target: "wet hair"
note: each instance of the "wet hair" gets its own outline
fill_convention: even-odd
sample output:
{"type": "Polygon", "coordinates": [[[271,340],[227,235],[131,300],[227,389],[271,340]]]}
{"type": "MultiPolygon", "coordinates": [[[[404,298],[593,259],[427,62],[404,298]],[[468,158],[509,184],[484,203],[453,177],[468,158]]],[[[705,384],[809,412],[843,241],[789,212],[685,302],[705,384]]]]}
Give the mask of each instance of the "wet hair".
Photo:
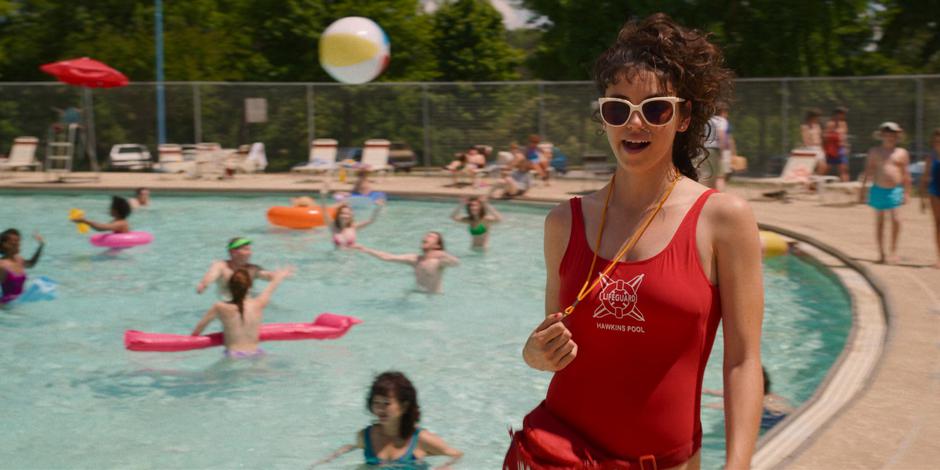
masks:
{"type": "Polygon", "coordinates": [[[666,14],[658,13],[641,20],[631,20],[622,27],[614,44],[599,56],[594,65],[593,78],[599,94],[604,97],[608,86],[618,83],[621,79],[630,80],[643,70],[653,73],[664,91],[671,89],[676,96],[686,99],[685,106],[680,106],[679,118],[690,118],[688,129],[675,135],[672,152],[672,163],[683,175],[694,180],[698,179],[697,169],[693,162],[699,156],[705,154],[704,141],[708,121],[714,115],[720,102],[727,103],[731,94],[733,74],[724,64],[724,57],[720,49],[709,41],[709,35],[677,24],[666,14]]]}
{"type": "Polygon", "coordinates": [[[440,232],[435,231],[431,231],[427,233],[436,234],[438,238],[438,246],[441,251],[445,250],[443,236],[440,232]]]}
{"type": "Polygon", "coordinates": [[[770,394],[771,392],[771,381],[769,377],[768,373],[765,367],[762,366],[762,370],[764,389],[764,395],[770,394]]]}
{"type": "Polygon", "coordinates": [[[118,196],[112,196],[112,200],[110,208],[116,214],[116,218],[120,220],[125,219],[129,217],[132,211],[131,207],[129,203],[125,198],[118,196]]]}
{"type": "Polygon", "coordinates": [[[14,236],[22,238],[20,232],[14,228],[10,228],[0,233],[0,255],[6,256],[7,254],[3,249],[3,244],[7,242],[10,238],[14,236]]]}
{"type": "Polygon", "coordinates": [[[250,273],[247,269],[241,268],[234,271],[228,282],[228,286],[232,296],[232,301],[238,308],[241,320],[244,321],[244,301],[252,285],[252,278],[250,273]]]}
{"type": "Polygon", "coordinates": [[[403,439],[407,439],[415,432],[417,424],[420,420],[420,407],[417,400],[417,391],[409,379],[402,372],[388,371],[382,373],[375,378],[371,386],[366,403],[366,409],[372,412],[372,401],[377,396],[393,398],[399,401],[403,409],[399,430],[399,436],[403,439]]]}
{"type": "Polygon", "coordinates": [[[822,111],[818,108],[811,108],[806,111],[806,113],[804,119],[804,121],[808,121],[813,118],[818,118],[822,115],[822,111]]]}
{"type": "MultiPolygon", "coordinates": [[[[348,208],[352,215],[352,209],[349,205],[344,203],[337,204],[334,220],[333,218],[333,223],[336,230],[341,230],[344,228],[341,223],[339,216],[340,212],[343,208],[348,208]]],[[[349,222],[352,224],[352,221],[349,222]]]]}
{"type": "Polygon", "coordinates": [[[486,216],[486,206],[483,202],[480,197],[476,196],[468,198],[465,208],[469,219],[473,221],[474,216],[470,208],[471,204],[475,201],[479,203],[480,207],[480,221],[486,216]]]}
{"type": "Polygon", "coordinates": [[[142,193],[142,192],[147,190],[147,188],[143,187],[138,187],[135,191],[135,195],[138,196],[142,193]]]}

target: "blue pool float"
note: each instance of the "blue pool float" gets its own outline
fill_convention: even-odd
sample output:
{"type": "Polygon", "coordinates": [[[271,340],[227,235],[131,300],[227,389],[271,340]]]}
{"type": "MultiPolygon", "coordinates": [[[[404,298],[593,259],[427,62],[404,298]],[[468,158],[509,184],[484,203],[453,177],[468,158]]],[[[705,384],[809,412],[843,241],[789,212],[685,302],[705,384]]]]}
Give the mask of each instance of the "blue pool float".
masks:
{"type": "Polygon", "coordinates": [[[19,303],[23,303],[53,300],[57,297],[57,289],[58,283],[54,280],[45,276],[36,276],[30,280],[27,288],[16,298],[5,305],[13,305],[19,303]]]}

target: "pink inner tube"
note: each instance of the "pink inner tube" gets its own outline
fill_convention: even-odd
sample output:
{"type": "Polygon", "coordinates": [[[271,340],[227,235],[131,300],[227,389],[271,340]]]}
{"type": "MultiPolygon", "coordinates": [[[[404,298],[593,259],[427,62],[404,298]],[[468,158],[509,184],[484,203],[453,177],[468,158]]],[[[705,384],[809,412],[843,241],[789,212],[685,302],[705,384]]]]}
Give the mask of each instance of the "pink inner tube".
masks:
{"type": "MultiPolygon", "coordinates": [[[[322,313],[311,323],[283,323],[261,324],[259,341],[274,341],[320,339],[335,339],[341,337],[353,326],[363,321],[355,317],[328,313],[322,313]]],[[[126,330],[124,340],[126,349],[134,351],[167,352],[185,351],[223,345],[225,340],[222,332],[199,336],[172,334],[150,333],[133,330],[126,330]]]]}
{"type": "Polygon", "coordinates": [[[152,243],[154,236],[148,232],[136,231],[122,233],[104,233],[93,235],[90,239],[90,243],[95,246],[114,248],[125,248],[152,243]]]}

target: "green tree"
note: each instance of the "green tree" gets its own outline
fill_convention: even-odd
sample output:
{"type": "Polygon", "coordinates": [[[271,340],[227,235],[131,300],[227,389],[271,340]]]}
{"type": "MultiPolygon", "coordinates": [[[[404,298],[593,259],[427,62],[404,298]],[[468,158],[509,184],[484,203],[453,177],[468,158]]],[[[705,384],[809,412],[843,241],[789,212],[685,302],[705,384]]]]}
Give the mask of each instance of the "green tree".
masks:
{"type": "Polygon", "coordinates": [[[441,4],[433,16],[435,51],[441,81],[479,81],[510,80],[518,78],[517,67],[522,58],[522,52],[509,45],[506,32],[500,13],[485,0],[457,0],[441,4]]]}
{"type": "MultiPolygon", "coordinates": [[[[593,61],[615,38],[620,26],[630,18],[643,18],[655,12],[665,12],[682,24],[713,33],[715,40],[724,50],[728,64],[741,77],[766,76],[850,75],[888,73],[898,70],[892,54],[879,52],[877,30],[885,18],[887,1],[855,0],[796,0],[784,3],[772,0],[704,0],[696,1],[674,0],[621,2],[613,0],[573,0],[562,2],[551,0],[521,0],[522,5],[548,19],[541,27],[543,39],[528,61],[537,76],[547,79],[584,79],[589,76],[593,61]]],[[[915,0],[896,0],[908,16],[924,9],[914,7],[915,0]]],[[[923,15],[919,15],[927,37],[937,28],[923,15]]],[[[929,49],[930,40],[924,38],[921,56],[938,49],[929,49]]]]}
{"type": "Polygon", "coordinates": [[[940,22],[938,18],[940,10],[940,0],[893,0],[885,2],[884,21],[881,28],[882,36],[878,43],[878,52],[884,56],[895,58],[897,64],[896,72],[907,73],[940,73],[940,22]]]}

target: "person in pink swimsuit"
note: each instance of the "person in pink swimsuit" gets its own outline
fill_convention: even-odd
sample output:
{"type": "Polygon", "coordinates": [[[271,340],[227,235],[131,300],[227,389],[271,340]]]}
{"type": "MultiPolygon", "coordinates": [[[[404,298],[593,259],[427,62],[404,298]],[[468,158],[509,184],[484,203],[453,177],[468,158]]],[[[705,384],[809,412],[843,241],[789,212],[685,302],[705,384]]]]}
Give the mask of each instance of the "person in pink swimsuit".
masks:
{"type": "Polygon", "coordinates": [[[599,95],[599,118],[618,165],[610,183],[595,193],[557,205],[546,217],[544,247],[547,275],[544,317],[526,341],[522,356],[529,367],[554,374],[544,402],[526,416],[521,430],[515,432],[503,468],[566,468],[699,469],[702,432],[700,417],[702,379],[719,322],[723,325],[727,469],[749,469],[760,425],[763,395],[760,350],[763,297],[760,243],[756,221],[747,203],[736,195],[714,192],[697,182],[697,170],[691,161],[702,153],[706,122],[730,92],[732,73],[724,67],[722,53],[703,33],[680,26],[663,13],[626,23],[612,46],[595,62],[594,79],[599,95]]]}
{"type": "Polygon", "coordinates": [[[374,200],[375,207],[369,219],[362,222],[355,222],[353,209],[348,205],[344,203],[337,205],[336,215],[335,219],[331,219],[328,210],[323,210],[324,218],[332,233],[332,241],[337,249],[348,249],[354,247],[356,244],[357,231],[375,222],[385,205],[385,201],[381,199],[374,200]]]}
{"type": "Polygon", "coordinates": [[[36,232],[33,237],[39,244],[32,257],[26,261],[20,254],[21,233],[16,229],[12,228],[0,233],[0,282],[0,305],[11,302],[21,295],[27,279],[26,269],[31,268],[37,264],[44,247],[44,238],[36,232]]]}

